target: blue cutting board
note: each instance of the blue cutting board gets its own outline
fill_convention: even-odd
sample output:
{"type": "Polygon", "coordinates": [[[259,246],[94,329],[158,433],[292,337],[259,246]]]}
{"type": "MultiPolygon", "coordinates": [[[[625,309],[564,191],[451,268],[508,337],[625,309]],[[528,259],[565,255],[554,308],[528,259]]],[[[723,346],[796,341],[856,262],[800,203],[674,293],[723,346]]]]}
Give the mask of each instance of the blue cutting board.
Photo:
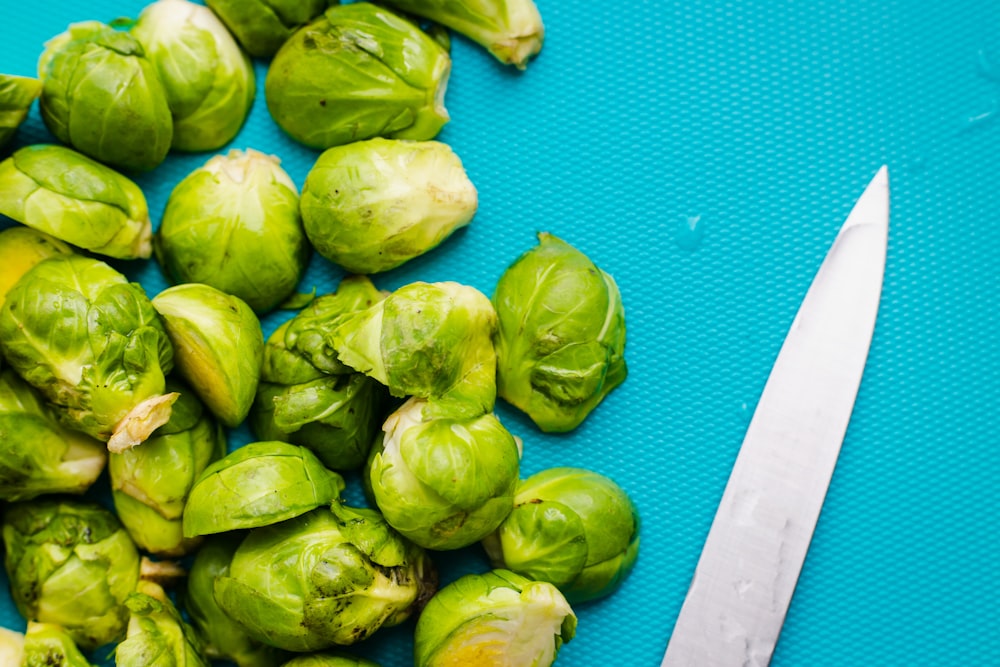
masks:
{"type": "MultiPolygon", "coordinates": [[[[866,665],[988,665],[1000,657],[1000,440],[1000,338],[1000,6],[989,0],[906,2],[899,0],[643,1],[594,3],[537,0],[548,30],[543,54],[523,74],[504,68],[463,37],[454,39],[454,67],[446,102],[453,119],[440,135],[461,156],[481,195],[475,222],[432,253],[375,279],[386,290],[417,280],[458,280],[490,294],[504,267],[535,243],[535,231],[550,231],[577,246],[618,280],[627,312],[629,379],[571,435],[544,435],[507,405],[497,409],[504,423],[524,440],[523,474],[560,464],[588,467],[615,478],[633,497],[644,519],[640,557],[633,575],[612,598],[578,606],[579,633],[557,658],[562,667],[658,665],[754,404],[801,298],[842,221],[879,165],[889,164],[892,184],[892,219],[882,308],[854,417],[774,660],[774,667],[866,665]]],[[[74,21],[136,15],[145,3],[133,0],[65,0],[40,4],[2,0],[0,72],[31,75],[44,42],[74,21]]],[[[318,154],[286,140],[270,119],[261,93],[266,64],[258,62],[258,101],[233,147],[276,153],[299,186],[318,154]]],[[[172,187],[209,155],[177,155],[139,180],[157,219],[172,187]]],[[[387,667],[412,664],[409,622],[356,648],[387,667]]],[[[487,566],[477,548],[437,558],[446,580],[487,566]]],[[[343,274],[317,256],[301,288],[329,291],[343,274]]],[[[155,265],[124,263],[152,294],[166,286],[155,265]]],[[[35,108],[16,145],[50,140],[35,108]]],[[[24,627],[4,591],[0,596],[0,625],[24,627]]],[[[265,320],[268,333],[287,312],[265,320]]],[[[237,430],[232,447],[249,438],[237,430]]]]}

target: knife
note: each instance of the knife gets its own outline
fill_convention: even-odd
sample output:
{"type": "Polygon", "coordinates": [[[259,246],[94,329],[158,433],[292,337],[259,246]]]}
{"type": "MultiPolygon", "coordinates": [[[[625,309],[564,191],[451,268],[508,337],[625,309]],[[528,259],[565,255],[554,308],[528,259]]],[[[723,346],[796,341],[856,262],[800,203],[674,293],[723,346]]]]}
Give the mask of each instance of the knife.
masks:
{"type": "Polygon", "coordinates": [[[868,354],[882,288],[887,245],[889,210],[888,170],[884,165],[870,182],[843,225],[804,298],[763,389],[707,537],[689,589],[669,641],[661,667],[766,667],[770,662],[821,509],[851,415],[868,354]]]}

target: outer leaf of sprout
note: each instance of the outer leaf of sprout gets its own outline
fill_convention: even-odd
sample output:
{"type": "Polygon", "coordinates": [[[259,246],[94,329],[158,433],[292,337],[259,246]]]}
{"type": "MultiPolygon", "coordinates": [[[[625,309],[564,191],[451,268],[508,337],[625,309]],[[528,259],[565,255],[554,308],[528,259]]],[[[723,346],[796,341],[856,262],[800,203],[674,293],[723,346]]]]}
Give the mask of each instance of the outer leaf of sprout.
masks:
{"type": "Polygon", "coordinates": [[[136,590],[126,601],[130,614],[126,639],[117,646],[115,653],[116,663],[125,667],[132,665],[148,667],[172,667],[176,665],[187,667],[210,667],[209,659],[204,655],[200,640],[192,628],[183,620],[175,606],[160,586],[152,581],[140,580],[136,590]]]}
{"type": "Polygon", "coordinates": [[[29,622],[24,638],[24,663],[0,661],[0,664],[25,667],[91,667],[91,663],[87,660],[68,633],[59,625],[48,623],[29,622]]]}
{"type": "Polygon", "coordinates": [[[17,226],[0,231],[0,306],[1,308],[8,292],[24,273],[44,259],[59,254],[70,254],[74,251],[65,243],[49,235],[27,227],[17,226]]]}
{"type": "Polygon", "coordinates": [[[42,83],[37,79],[28,77],[0,74],[0,150],[9,144],[21,123],[26,119],[31,106],[41,93],[42,83]]]}
{"type": "Polygon", "coordinates": [[[266,441],[247,444],[232,452],[206,469],[191,491],[184,511],[183,532],[186,537],[218,533],[233,530],[263,526],[295,517],[334,500],[345,487],[343,478],[323,465],[308,449],[283,442],[266,441]]]}
{"type": "Polygon", "coordinates": [[[253,56],[259,58],[271,58],[288,38],[300,27],[319,15],[327,6],[328,0],[206,0],[206,4],[216,13],[232,32],[243,47],[253,56]]]}

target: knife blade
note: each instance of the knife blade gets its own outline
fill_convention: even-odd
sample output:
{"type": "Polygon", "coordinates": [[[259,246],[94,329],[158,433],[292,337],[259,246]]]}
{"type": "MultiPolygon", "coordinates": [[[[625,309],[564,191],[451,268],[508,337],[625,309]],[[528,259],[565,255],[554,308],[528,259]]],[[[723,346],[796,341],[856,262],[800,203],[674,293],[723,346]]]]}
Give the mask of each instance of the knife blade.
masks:
{"type": "Polygon", "coordinates": [[[765,667],[770,661],[827,491],[852,412],[869,351],[881,295],[887,247],[889,211],[888,169],[883,165],[857,201],[823,261],[793,321],[763,389],[707,537],[688,592],[672,632],[661,667],[765,667]]]}

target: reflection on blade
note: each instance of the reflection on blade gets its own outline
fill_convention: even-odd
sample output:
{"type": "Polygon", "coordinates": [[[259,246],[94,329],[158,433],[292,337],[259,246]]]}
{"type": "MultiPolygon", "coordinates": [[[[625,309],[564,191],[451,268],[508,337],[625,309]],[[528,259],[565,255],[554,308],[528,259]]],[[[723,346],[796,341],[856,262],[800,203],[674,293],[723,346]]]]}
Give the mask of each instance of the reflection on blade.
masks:
{"type": "Polygon", "coordinates": [[[856,204],[820,268],[794,320],[763,391],[722,498],[662,663],[663,667],[764,667],[770,661],[833,471],[859,387],[875,323],[885,264],[889,210],[888,169],[881,168],[856,204]]]}

